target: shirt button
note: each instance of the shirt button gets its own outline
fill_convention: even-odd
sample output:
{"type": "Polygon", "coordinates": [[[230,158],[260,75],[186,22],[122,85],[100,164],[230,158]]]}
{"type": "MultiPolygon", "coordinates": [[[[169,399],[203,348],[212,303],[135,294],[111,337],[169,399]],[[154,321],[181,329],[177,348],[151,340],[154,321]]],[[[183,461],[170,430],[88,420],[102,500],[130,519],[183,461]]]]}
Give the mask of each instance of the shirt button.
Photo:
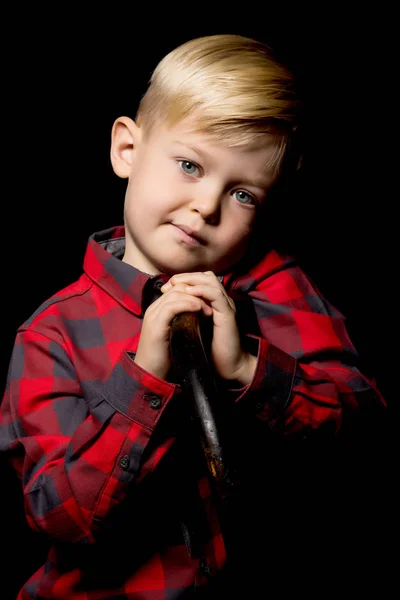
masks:
{"type": "Polygon", "coordinates": [[[120,467],[124,470],[126,470],[128,468],[129,464],[129,457],[126,455],[120,459],[120,467]]]}
{"type": "Polygon", "coordinates": [[[161,280],[157,280],[154,284],[154,287],[157,289],[161,289],[161,287],[165,284],[165,280],[164,282],[161,278],[161,280]]]}
{"type": "Polygon", "coordinates": [[[160,408],[162,404],[161,399],[157,396],[150,396],[149,402],[149,406],[153,409],[156,410],[160,408]]]}
{"type": "Polygon", "coordinates": [[[208,577],[210,577],[212,574],[212,570],[210,566],[206,560],[204,559],[203,558],[200,565],[200,569],[202,573],[208,577]]]}
{"type": "Polygon", "coordinates": [[[260,412],[264,407],[264,402],[260,401],[258,401],[255,406],[255,408],[256,412],[260,412]]]}

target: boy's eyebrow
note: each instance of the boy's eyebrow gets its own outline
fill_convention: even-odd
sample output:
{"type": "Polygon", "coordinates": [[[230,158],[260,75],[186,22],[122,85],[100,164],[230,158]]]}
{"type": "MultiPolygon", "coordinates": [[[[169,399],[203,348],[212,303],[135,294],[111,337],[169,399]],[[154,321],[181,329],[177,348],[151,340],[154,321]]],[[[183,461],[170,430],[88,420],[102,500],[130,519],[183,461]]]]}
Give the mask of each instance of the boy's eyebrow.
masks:
{"type": "Polygon", "coordinates": [[[192,145],[190,145],[178,140],[173,140],[172,142],[173,144],[177,144],[195,152],[196,153],[200,156],[204,156],[208,157],[211,155],[205,151],[199,149],[192,145]]]}
{"type": "MultiPolygon", "coordinates": [[[[211,158],[208,152],[200,149],[195,146],[187,144],[181,141],[177,140],[173,140],[172,143],[178,145],[183,146],[188,149],[193,151],[201,157],[205,156],[206,157],[211,158]]],[[[256,187],[263,188],[269,187],[271,183],[271,177],[261,177],[256,180],[252,180],[248,179],[247,182],[251,185],[256,187]]]]}

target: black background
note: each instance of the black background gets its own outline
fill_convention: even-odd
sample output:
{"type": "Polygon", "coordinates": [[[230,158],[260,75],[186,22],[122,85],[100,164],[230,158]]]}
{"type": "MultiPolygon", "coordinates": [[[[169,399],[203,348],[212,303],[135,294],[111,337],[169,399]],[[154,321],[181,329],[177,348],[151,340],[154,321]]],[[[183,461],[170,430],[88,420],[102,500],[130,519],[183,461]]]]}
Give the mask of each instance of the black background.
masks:
{"type": "MultiPolygon", "coordinates": [[[[16,329],[48,297],[80,276],[87,239],[92,232],[122,223],[124,183],[113,174],[108,156],[112,123],[119,115],[133,115],[153,69],[164,54],[189,38],[216,33],[240,33],[268,42],[296,73],[306,107],[307,134],[304,167],[296,188],[288,224],[296,251],[306,269],[329,300],[346,315],[350,334],[368,369],[373,372],[389,406],[386,430],[371,441],[368,491],[374,490],[373,500],[367,499],[368,515],[365,526],[376,531],[386,527],[376,546],[371,543],[371,553],[386,557],[379,564],[379,578],[387,582],[391,554],[388,548],[395,514],[392,481],[396,470],[393,417],[396,400],[397,256],[397,187],[393,183],[397,169],[392,157],[395,150],[396,92],[395,43],[391,27],[394,17],[381,6],[379,14],[325,4],[323,10],[296,10],[286,5],[273,14],[268,7],[247,5],[229,14],[203,5],[173,5],[164,14],[160,9],[102,14],[56,13],[4,14],[3,120],[3,323],[1,374],[3,388],[16,329]]],[[[2,578],[11,599],[33,568],[41,564],[42,542],[26,530],[18,490],[6,467],[2,486],[2,513],[6,535],[2,536],[5,555],[2,578]],[[9,576],[12,565],[18,575],[9,576]]],[[[356,514],[364,500],[361,493],[347,499],[356,514]]],[[[374,558],[359,574],[361,581],[375,562],[374,558]]]]}

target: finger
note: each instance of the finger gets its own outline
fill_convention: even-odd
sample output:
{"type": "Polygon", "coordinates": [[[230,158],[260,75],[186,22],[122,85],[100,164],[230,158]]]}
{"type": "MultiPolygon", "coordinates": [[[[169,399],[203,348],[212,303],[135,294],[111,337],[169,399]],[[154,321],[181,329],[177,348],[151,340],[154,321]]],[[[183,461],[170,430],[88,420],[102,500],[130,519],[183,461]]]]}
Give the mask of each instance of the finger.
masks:
{"type": "Polygon", "coordinates": [[[210,285],[184,285],[183,290],[185,293],[193,296],[200,297],[210,303],[212,308],[220,312],[235,311],[235,305],[233,301],[226,293],[224,289],[220,285],[218,288],[210,285]]]}
{"type": "Polygon", "coordinates": [[[183,294],[185,297],[178,300],[174,300],[170,302],[165,304],[165,309],[163,306],[163,310],[165,310],[166,317],[169,321],[176,316],[184,312],[198,312],[202,311],[205,316],[212,316],[213,310],[205,301],[200,298],[183,294]]]}
{"type": "Polygon", "coordinates": [[[174,289],[171,292],[162,296],[151,305],[154,307],[154,319],[158,320],[160,319],[162,323],[170,322],[177,314],[184,312],[196,312],[203,311],[206,316],[212,315],[212,308],[201,298],[188,294],[183,291],[174,289]]]}
{"type": "Polygon", "coordinates": [[[166,284],[161,288],[161,292],[162,290],[164,297],[167,293],[169,294],[173,291],[179,291],[184,292],[186,287],[187,287],[187,284],[183,282],[178,282],[173,285],[170,285],[166,284]]]}
{"type": "MultiPolygon", "coordinates": [[[[163,292],[164,297],[170,297],[173,292],[178,291],[182,293],[197,297],[202,300],[202,305],[203,303],[202,310],[208,316],[210,316],[214,313],[207,298],[203,297],[201,293],[197,293],[192,294],[191,292],[192,286],[189,286],[183,283],[178,283],[163,292]]],[[[217,294],[217,291],[214,293],[217,294]]]]}
{"type": "Polygon", "coordinates": [[[208,285],[214,285],[217,287],[222,287],[222,286],[215,274],[211,270],[206,272],[200,272],[182,273],[173,275],[169,280],[161,289],[162,291],[166,291],[179,284],[184,283],[193,285],[197,284],[204,283],[208,285]]]}

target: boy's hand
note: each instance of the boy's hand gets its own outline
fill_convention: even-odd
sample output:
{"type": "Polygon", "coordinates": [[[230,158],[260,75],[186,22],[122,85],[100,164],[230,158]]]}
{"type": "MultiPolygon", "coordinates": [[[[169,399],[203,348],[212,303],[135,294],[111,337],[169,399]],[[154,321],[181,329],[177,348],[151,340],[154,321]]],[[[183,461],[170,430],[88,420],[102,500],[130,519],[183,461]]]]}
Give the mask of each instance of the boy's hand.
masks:
{"type": "Polygon", "coordinates": [[[211,316],[213,311],[203,299],[185,293],[183,284],[172,286],[159,298],[150,305],[144,315],[140,338],[135,358],[135,362],[145,370],[161,379],[165,379],[172,365],[172,360],[170,352],[170,325],[175,316],[183,312],[196,312],[203,311],[206,316],[211,316]]]}
{"type": "MultiPolygon", "coordinates": [[[[239,333],[236,320],[236,309],[234,301],[230,298],[216,276],[212,271],[175,274],[161,289],[166,299],[174,289],[179,290],[191,298],[201,299],[207,308],[211,308],[211,312],[205,312],[206,315],[212,315],[213,321],[213,337],[211,347],[211,357],[216,371],[221,378],[228,380],[236,380],[246,386],[251,381],[256,365],[256,358],[243,350],[241,346],[239,333]]],[[[174,315],[183,311],[176,311],[174,315]]]]}

